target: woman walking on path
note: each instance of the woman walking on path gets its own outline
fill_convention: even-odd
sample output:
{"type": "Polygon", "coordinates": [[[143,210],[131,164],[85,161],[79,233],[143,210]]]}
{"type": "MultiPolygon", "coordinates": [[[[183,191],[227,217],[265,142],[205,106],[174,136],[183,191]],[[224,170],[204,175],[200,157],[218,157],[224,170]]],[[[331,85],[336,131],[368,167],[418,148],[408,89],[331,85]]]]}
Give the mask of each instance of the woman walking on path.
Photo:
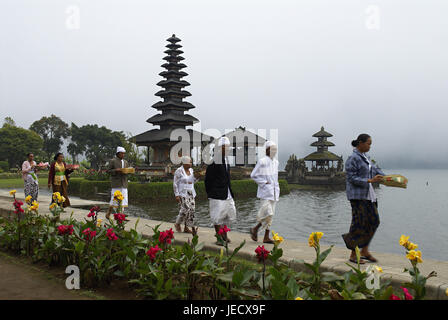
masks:
{"type": "Polygon", "coordinates": [[[37,170],[37,165],[34,159],[34,153],[27,153],[27,160],[23,162],[22,167],[22,175],[24,182],[24,188],[25,198],[31,195],[31,199],[29,202],[37,201],[39,188],[38,184],[38,180],[36,172],[37,170]]]}
{"type": "Polygon", "coordinates": [[[188,156],[183,156],[181,159],[182,165],[175,171],[173,185],[174,193],[176,200],[179,204],[179,213],[176,219],[175,228],[177,232],[181,232],[181,225],[184,224],[184,233],[192,233],[196,231],[194,227],[195,200],[196,194],[194,187],[194,184],[197,180],[196,176],[192,168],[192,159],[188,156]],[[193,230],[193,231],[189,229],[190,226],[193,230]]]}
{"type": "MultiPolygon", "coordinates": [[[[74,171],[71,169],[66,169],[66,164],[64,161],[64,157],[62,153],[57,153],[54,158],[55,162],[51,164],[49,173],[48,182],[48,188],[52,187],[53,193],[58,192],[65,198],[63,205],[64,208],[70,206],[70,202],[68,196],[68,191],[69,175],[74,171]]],[[[52,199],[52,203],[55,201],[52,199]]]]}
{"type": "Polygon", "coordinates": [[[352,141],[353,151],[352,155],[348,157],[345,167],[346,171],[346,189],[347,197],[350,202],[352,210],[352,220],[349,233],[342,235],[347,248],[351,250],[351,254],[349,260],[356,263],[356,257],[355,248],[359,246],[361,255],[360,265],[367,261],[374,262],[378,261],[369,253],[368,246],[371,241],[380,222],[378,212],[378,205],[376,195],[373,188],[372,183],[380,182],[385,174],[371,162],[369,156],[365,155],[370,149],[372,142],[371,137],[367,134],[360,134],[357,139],[352,141]]]}

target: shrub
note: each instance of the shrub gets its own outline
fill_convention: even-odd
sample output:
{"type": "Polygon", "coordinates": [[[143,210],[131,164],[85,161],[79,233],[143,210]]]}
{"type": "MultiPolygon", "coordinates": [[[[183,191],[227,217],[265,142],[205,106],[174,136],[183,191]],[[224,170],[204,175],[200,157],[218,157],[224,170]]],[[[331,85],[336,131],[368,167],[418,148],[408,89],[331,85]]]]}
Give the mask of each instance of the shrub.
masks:
{"type": "Polygon", "coordinates": [[[9,169],[9,165],[7,161],[0,161],[0,169],[3,171],[8,171],[9,169]]]}

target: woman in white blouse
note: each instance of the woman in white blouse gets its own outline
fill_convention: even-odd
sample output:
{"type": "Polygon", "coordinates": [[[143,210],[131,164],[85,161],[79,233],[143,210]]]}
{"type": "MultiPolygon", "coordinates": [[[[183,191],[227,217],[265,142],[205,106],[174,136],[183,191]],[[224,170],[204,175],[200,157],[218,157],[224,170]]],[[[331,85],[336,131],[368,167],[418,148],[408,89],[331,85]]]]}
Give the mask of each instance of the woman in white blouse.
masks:
{"type": "Polygon", "coordinates": [[[30,204],[32,201],[37,201],[39,189],[38,183],[37,172],[36,174],[37,165],[34,159],[34,153],[27,153],[27,160],[23,162],[22,167],[22,175],[24,182],[24,189],[25,197],[31,196],[30,204]]]}
{"type": "Polygon", "coordinates": [[[192,163],[191,158],[187,156],[181,157],[182,165],[175,171],[173,185],[174,193],[176,200],[179,204],[180,208],[175,224],[175,228],[177,232],[181,232],[181,225],[185,224],[184,231],[186,233],[192,233],[194,232],[188,228],[191,227],[195,231],[193,222],[195,210],[195,199],[196,193],[194,188],[194,184],[197,179],[192,168],[192,163]]]}

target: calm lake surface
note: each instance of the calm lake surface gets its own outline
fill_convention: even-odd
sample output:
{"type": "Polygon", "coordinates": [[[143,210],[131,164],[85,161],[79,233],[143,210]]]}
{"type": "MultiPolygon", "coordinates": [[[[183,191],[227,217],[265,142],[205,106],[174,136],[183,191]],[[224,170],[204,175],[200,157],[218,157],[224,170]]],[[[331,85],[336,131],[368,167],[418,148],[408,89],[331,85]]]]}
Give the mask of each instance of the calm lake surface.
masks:
{"type": "MultiPolygon", "coordinates": [[[[447,202],[448,196],[448,170],[383,170],[388,174],[399,173],[409,178],[408,189],[394,188],[382,186],[376,190],[379,205],[380,225],[370,247],[374,251],[403,254],[404,250],[397,242],[401,234],[409,235],[414,243],[418,244],[424,258],[448,261],[448,206],[447,202]]],[[[345,247],[341,235],[349,230],[351,219],[351,208],[344,191],[306,191],[296,190],[281,197],[278,203],[272,227],[275,232],[279,232],[285,239],[292,239],[306,242],[310,233],[314,231],[324,232],[322,243],[345,247]]],[[[144,207],[130,206],[128,213],[132,215],[170,222],[174,222],[179,210],[173,197],[173,203],[167,202],[144,207]]],[[[232,230],[247,232],[256,222],[256,216],[260,202],[256,199],[235,200],[237,211],[237,222],[230,226],[232,230]]],[[[199,226],[211,227],[208,209],[208,201],[197,201],[195,222],[199,226]]]]}

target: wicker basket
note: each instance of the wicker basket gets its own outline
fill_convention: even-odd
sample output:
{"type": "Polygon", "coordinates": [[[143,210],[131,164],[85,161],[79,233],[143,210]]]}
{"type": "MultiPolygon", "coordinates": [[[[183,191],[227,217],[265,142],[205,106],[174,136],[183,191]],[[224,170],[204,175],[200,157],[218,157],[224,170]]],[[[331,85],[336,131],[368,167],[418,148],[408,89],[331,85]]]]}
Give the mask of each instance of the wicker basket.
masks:
{"type": "Polygon", "coordinates": [[[391,174],[393,175],[388,175],[384,176],[382,181],[380,183],[386,185],[384,186],[394,187],[407,188],[408,179],[405,177],[401,175],[397,174],[391,174]]]}
{"type": "Polygon", "coordinates": [[[135,168],[130,167],[128,168],[122,168],[121,171],[122,173],[127,174],[131,174],[135,173],[135,168]]]}

